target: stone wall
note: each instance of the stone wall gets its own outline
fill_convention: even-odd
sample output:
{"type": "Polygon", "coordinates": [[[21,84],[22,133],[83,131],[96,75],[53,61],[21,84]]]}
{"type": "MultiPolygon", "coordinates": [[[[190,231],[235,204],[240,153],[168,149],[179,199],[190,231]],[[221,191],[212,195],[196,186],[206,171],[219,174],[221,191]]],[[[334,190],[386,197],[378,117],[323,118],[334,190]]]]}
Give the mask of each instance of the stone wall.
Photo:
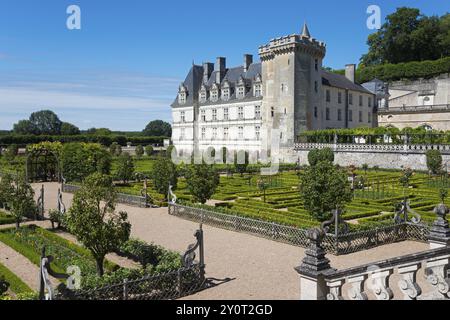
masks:
{"type": "MultiPolygon", "coordinates": [[[[335,151],[335,163],[342,166],[356,165],[356,167],[360,167],[364,164],[368,164],[370,168],[376,166],[385,169],[401,169],[405,167],[408,167],[414,170],[427,171],[426,158],[425,152],[395,152],[397,151],[387,152],[361,151],[335,151]]],[[[296,150],[296,161],[300,160],[300,164],[304,165],[308,164],[308,156],[309,150],[296,150]]],[[[450,165],[450,154],[443,153],[443,163],[450,165]]]]}

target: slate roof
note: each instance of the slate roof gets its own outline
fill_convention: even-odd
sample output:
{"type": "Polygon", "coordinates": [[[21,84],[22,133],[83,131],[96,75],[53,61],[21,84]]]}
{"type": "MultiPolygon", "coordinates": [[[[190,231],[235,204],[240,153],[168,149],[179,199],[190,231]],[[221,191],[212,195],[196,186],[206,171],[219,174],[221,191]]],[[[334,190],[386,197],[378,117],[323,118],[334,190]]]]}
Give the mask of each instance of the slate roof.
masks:
{"type": "Polygon", "coordinates": [[[327,86],[336,87],[342,89],[346,89],[354,91],[362,92],[363,93],[372,94],[372,92],[371,92],[359,84],[355,83],[354,83],[342,75],[329,72],[325,70],[322,70],[322,84],[327,86]]]}
{"type": "MultiPolygon", "coordinates": [[[[262,73],[262,63],[252,63],[246,73],[244,71],[244,67],[242,66],[226,69],[226,72],[221,84],[226,80],[229,81],[232,93],[228,101],[219,100],[216,102],[207,101],[201,105],[212,105],[229,103],[236,99],[236,92],[235,87],[241,76],[243,77],[245,82],[250,85],[257,75],[262,73]]],[[[194,101],[194,95],[197,99],[203,80],[203,66],[193,65],[183,83],[186,87],[188,91],[188,95],[185,104],[181,105],[178,102],[178,96],[171,105],[173,108],[180,107],[185,107],[192,106],[194,101]]],[[[351,90],[371,94],[373,93],[357,83],[353,83],[344,76],[342,75],[331,73],[325,70],[322,70],[322,84],[328,86],[351,90]]],[[[244,99],[239,99],[239,101],[251,101],[260,100],[262,97],[254,97],[251,89],[249,91],[244,99]]],[[[215,83],[216,75],[217,71],[213,71],[208,81],[205,85],[209,88],[215,83]]]]}

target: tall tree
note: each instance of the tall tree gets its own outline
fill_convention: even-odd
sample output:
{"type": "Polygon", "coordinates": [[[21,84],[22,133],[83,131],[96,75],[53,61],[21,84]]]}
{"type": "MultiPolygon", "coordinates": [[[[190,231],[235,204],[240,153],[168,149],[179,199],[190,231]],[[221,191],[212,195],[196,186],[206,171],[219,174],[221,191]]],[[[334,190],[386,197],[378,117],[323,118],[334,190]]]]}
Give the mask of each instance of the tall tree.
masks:
{"type": "Polygon", "coordinates": [[[172,128],[170,124],[161,120],[156,120],[150,122],[143,131],[143,133],[147,136],[156,136],[171,137],[172,133],[172,128]]]}
{"type": "Polygon", "coordinates": [[[111,178],[105,175],[96,173],[86,178],[80,190],[76,192],[73,200],[73,204],[68,213],[66,222],[69,230],[76,236],[78,241],[82,243],[91,253],[95,260],[97,265],[97,272],[99,276],[103,276],[104,272],[103,266],[105,257],[108,253],[115,251],[129,239],[132,225],[128,222],[127,213],[122,211],[117,213],[115,210],[116,206],[116,194],[111,178]]]}
{"type": "Polygon", "coordinates": [[[361,64],[367,66],[388,63],[397,63],[415,61],[434,60],[442,57],[448,55],[448,43],[445,39],[450,41],[448,37],[449,31],[448,13],[441,18],[434,16],[428,17],[422,14],[419,9],[404,7],[400,7],[397,11],[386,17],[386,21],[378,32],[371,34],[368,38],[369,51],[361,59],[361,64]]]}
{"type": "Polygon", "coordinates": [[[60,134],[63,135],[76,135],[80,134],[80,129],[76,126],[70,123],[64,122],[63,122],[61,126],[61,130],[60,134]]]}

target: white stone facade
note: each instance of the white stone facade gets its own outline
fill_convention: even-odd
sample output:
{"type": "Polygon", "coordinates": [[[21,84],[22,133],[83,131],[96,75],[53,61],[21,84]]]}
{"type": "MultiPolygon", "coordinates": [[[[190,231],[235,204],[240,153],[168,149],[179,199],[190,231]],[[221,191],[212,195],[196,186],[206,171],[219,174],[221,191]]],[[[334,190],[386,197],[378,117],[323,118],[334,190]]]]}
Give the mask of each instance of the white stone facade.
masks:
{"type": "Polygon", "coordinates": [[[326,52],[325,44],[311,37],[305,24],[301,34],[296,34],[274,39],[259,48],[260,63],[253,63],[252,55],[244,55],[244,62],[241,67],[227,68],[225,58],[218,57],[215,64],[205,63],[201,66],[193,65],[186,79],[180,86],[177,98],[172,105],[173,123],[173,133],[172,140],[179,154],[190,153],[195,150],[203,151],[213,146],[217,151],[224,147],[231,151],[249,151],[259,157],[269,153],[272,157],[276,156],[282,161],[291,161],[294,154],[293,147],[298,135],[307,130],[331,128],[364,127],[376,125],[375,96],[369,91],[354,82],[354,65],[349,66],[349,74],[345,76],[329,73],[322,68],[322,61],[326,52]]]}

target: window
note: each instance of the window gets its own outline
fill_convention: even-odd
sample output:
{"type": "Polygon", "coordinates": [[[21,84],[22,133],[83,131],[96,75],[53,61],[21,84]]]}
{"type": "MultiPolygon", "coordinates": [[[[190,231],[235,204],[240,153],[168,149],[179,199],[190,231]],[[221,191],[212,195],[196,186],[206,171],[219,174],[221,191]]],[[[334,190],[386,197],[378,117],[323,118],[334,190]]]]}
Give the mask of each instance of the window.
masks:
{"type": "Polygon", "coordinates": [[[255,106],[255,118],[257,119],[261,119],[261,107],[259,106],[255,106]]]}
{"type": "Polygon", "coordinates": [[[337,119],[338,121],[342,121],[342,110],[340,109],[338,109],[338,115],[337,119]]]}
{"type": "Polygon", "coordinates": [[[217,134],[218,130],[215,126],[215,128],[213,128],[213,139],[216,140],[217,138],[217,134]]]}
{"type": "Polygon", "coordinates": [[[359,97],[359,106],[363,106],[363,97],[361,94],[359,97]]]}
{"type": "Polygon", "coordinates": [[[314,89],[317,94],[318,91],[318,83],[316,80],[314,84],[314,89]]]}
{"type": "Polygon", "coordinates": [[[180,140],[184,140],[185,138],[185,128],[181,128],[181,131],[180,140]]]}
{"type": "Polygon", "coordinates": [[[203,139],[203,141],[206,137],[206,128],[202,128],[201,131],[201,139],[203,139]]]}
{"type": "Polygon", "coordinates": [[[223,130],[224,140],[228,140],[229,136],[229,128],[227,127],[226,126],[223,130]]]}
{"type": "Polygon", "coordinates": [[[201,110],[201,118],[202,122],[206,122],[206,111],[205,110],[201,110]]]}
{"type": "Polygon", "coordinates": [[[239,88],[238,86],[238,98],[244,98],[245,96],[245,88],[244,86],[240,86],[239,88]]]}
{"type": "Polygon", "coordinates": [[[204,103],[205,101],[206,103],[207,97],[207,92],[205,88],[201,90],[200,93],[200,102],[204,103]]]}
{"type": "Polygon", "coordinates": [[[218,99],[218,90],[212,90],[211,93],[211,100],[213,101],[217,101],[218,99]]]}
{"type": "Polygon", "coordinates": [[[185,104],[186,102],[186,94],[185,92],[181,92],[179,95],[179,103],[181,104],[185,104]]]}
{"type": "Polygon", "coordinates": [[[314,117],[317,118],[318,118],[318,108],[316,107],[314,107],[314,117]]]}
{"type": "Polygon", "coordinates": [[[370,97],[368,97],[368,107],[372,107],[372,98],[370,97]]]}
{"type": "Polygon", "coordinates": [[[271,107],[271,117],[273,118],[275,114],[274,107],[271,107]]]}
{"type": "Polygon", "coordinates": [[[353,114],[352,110],[349,110],[348,113],[348,117],[350,122],[354,121],[353,120],[353,114]]]}
{"type": "Polygon", "coordinates": [[[226,101],[229,100],[230,96],[230,89],[223,89],[222,92],[222,100],[226,101]]]}
{"type": "Polygon", "coordinates": [[[229,120],[229,110],[226,106],[226,109],[225,107],[223,111],[224,113],[224,120],[229,120]]]}
{"type": "Polygon", "coordinates": [[[328,108],[326,108],[326,120],[330,120],[330,109],[328,108]]]}
{"type": "Polygon", "coordinates": [[[353,105],[353,94],[350,93],[349,96],[349,104],[352,105],[353,105]]]}
{"type": "Polygon", "coordinates": [[[185,123],[186,118],[185,115],[185,111],[182,111],[180,114],[180,118],[182,123],[185,123]]]}
{"type": "Polygon", "coordinates": [[[338,92],[338,103],[341,104],[342,102],[342,92],[338,92]]]}
{"type": "Polygon", "coordinates": [[[371,123],[372,121],[372,115],[370,111],[368,114],[368,122],[371,123]]]}
{"type": "Polygon", "coordinates": [[[331,101],[331,97],[330,90],[326,90],[326,102],[330,102],[331,101]]]}
{"type": "Polygon", "coordinates": [[[319,65],[318,59],[315,59],[315,70],[318,71],[318,63],[319,65]]]}
{"type": "Polygon", "coordinates": [[[242,107],[238,107],[238,120],[243,120],[244,118],[244,108],[242,107]]]}
{"type": "Polygon", "coordinates": [[[362,111],[359,111],[359,122],[363,122],[363,115],[362,111]]]}
{"type": "Polygon", "coordinates": [[[260,97],[261,95],[261,85],[259,84],[257,85],[255,85],[254,89],[254,93],[255,97],[260,97]]]}
{"type": "Polygon", "coordinates": [[[260,126],[256,126],[255,129],[255,134],[256,140],[260,140],[260,126]]]}
{"type": "Polygon", "coordinates": [[[212,109],[212,119],[213,121],[217,121],[217,109],[212,109]]]}
{"type": "Polygon", "coordinates": [[[244,127],[240,126],[239,128],[238,126],[238,137],[239,139],[243,139],[244,137],[244,127]]]}

